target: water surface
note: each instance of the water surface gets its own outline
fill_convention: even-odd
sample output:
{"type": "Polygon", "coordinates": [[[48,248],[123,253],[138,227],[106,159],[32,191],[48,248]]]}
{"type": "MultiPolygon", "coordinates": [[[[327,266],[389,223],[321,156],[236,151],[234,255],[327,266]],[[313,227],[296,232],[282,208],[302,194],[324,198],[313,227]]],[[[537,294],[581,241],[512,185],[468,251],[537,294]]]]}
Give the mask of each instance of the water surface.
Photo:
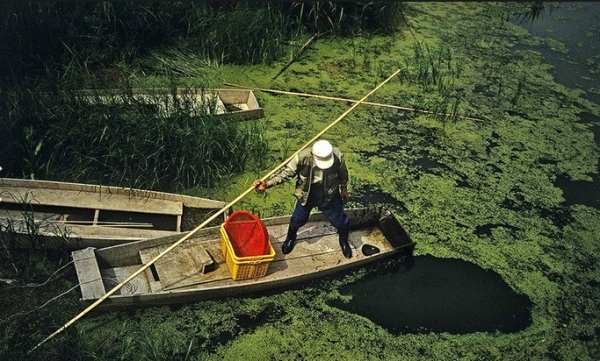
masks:
{"type": "Polygon", "coordinates": [[[588,99],[600,104],[600,90],[598,82],[600,75],[600,2],[573,2],[554,5],[547,5],[540,16],[529,22],[516,22],[526,27],[528,31],[535,35],[549,39],[555,39],[563,43],[566,49],[548,40],[545,45],[536,49],[540,51],[546,60],[554,66],[553,74],[557,81],[569,87],[584,90],[588,99]]]}
{"type": "Polygon", "coordinates": [[[353,296],[349,304],[337,300],[333,305],[344,310],[364,316],[393,333],[449,332],[458,334],[481,331],[490,331],[513,332],[525,329],[531,322],[531,303],[528,297],[513,291],[497,273],[483,269],[473,263],[456,259],[445,259],[428,256],[416,256],[401,269],[381,274],[373,274],[364,279],[343,288],[341,294],[353,296]]]}
{"type": "MultiPolygon", "coordinates": [[[[515,21],[526,28],[530,33],[547,39],[544,45],[536,48],[542,54],[546,61],[554,66],[553,74],[557,81],[568,87],[583,90],[587,99],[600,105],[600,2],[573,2],[554,5],[547,5],[538,17],[528,22],[515,21]],[[564,47],[552,41],[557,40],[562,43],[564,47]]],[[[555,185],[563,190],[566,205],[581,204],[600,209],[600,160],[596,172],[592,175],[592,181],[571,180],[567,175],[558,175],[556,180],[555,185]]],[[[579,113],[579,121],[588,125],[593,133],[596,144],[600,144],[600,118],[588,112],[579,113]]]]}

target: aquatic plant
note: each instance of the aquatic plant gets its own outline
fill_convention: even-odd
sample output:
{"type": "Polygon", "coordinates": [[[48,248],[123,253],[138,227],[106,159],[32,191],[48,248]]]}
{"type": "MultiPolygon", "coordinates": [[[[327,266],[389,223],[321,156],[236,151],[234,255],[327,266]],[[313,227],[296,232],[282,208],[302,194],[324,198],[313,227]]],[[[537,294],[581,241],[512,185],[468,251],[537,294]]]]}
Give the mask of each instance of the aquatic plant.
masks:
{"type": "Polygon", "coordinates": [[[38,0],[18,1],[12,0],[1,3],[0,41],[7,49],[0,56],[0,81],[19,84],[41,78],[62,79],[78,76],[81,72],[114,81],[125,77],[116,64],[129,64],[138,58],[164,46],[190,49],[199,57],[210,63],[235,63],[239,64],[271,62],[281,57],[289,47],[289,41],[306,33],[352,34],[358,31],[393,31],[397,26],[403,10],[402,2],[370,1],[349,1],[299,0],[258,2],[243,0],[198,2],[189,0],[172,3],[148,0],[88,2],[65,0],[42,1],[38,0]]]}
{"type": "Polygon", "coordinates": [[[463,96],[463,89],[459,85],[463,71],[461,63],[453,55],[453,51],[447,46],[439,46],[432,48],[426,42],[414,41],[411,56],[404,57],[404,69],[400,77],[401,81],[418,86],[422,91],[414,101],[412,105],[419,109],[433,112],[432,116],[439,120],[444,126],[449,122],[455,122],[461,114],[461,105],[464,101],[463,96]]]}
{"type": "Polygon", "coordinates": [[[327,31],[344,34],[351,34],[363,31],[369,32],[371,31],[389,33],[397,29],[403,16],[404,4],[399,1],[364,0],[354,1],[310,0],[292,0],[283,6],[290,6],[292,16],[296,15],[298,22],[304,24],[311,33],[327,31]]]}
{"type": "Polygon", "coordinates": [[[405,66],[405,70],[402,74],[402,80],[407,81],[414,82],[426,90],[431,90],[434,85],[436,90],[441,93],[447,90],[453,90],[458,80],[462,74],[462,65],[453,57],[452,50],[446,46],[440,46],[432,49],[426,42],[415,41],[413,45],[412,54],[408,57],[404,57],[405,66]]]}
{"type": "MultiPolygon", "coordinates": [[[[390,51],[372,55],[370,61],[384,72],[414,55],[414,41],[426,42],[433,53],[443,44],[463,70],[455,82],[457,92],[462,89],[460,109],[487,115],[487,122],[476,123],[460,119],[443,124],[437,117],[361,108],[328,136],[345,152],[351,174],[353,204],[385,203],[394,205],[395,213],[417,242],[416,253],[464,259],[500,274],[510,287],[532,299],[532,326],[518,333],[473,333],[462,335],[435,333],[394,335],[366,318],[330,307],[325,301],[339,297],[339,289],[373,271],[367,268],[343,277],[263,297],[220,300],[182,306],[141,309],[128,312],[99,315],[82,320],[78,326],[29,359],[144,359],[233,360],[242,359],[373,360],[377,359],[490,360],[563,359],[596,360],[599,348],[598,239],[600,212],[586,205],[565,205],[563,192],[555,183],[556,174],[563,173],[573,179],[586,179],[597,170],[598,150],[589,127],[577,120],[582,109],[599,116],[599,107],[582,99],[582,94],[557,83],[550,66],[537,50],[524,49],[545,44],[520,27],[506,22],[502,4],[413,3],[408,11],[415,35],[373,36],[371,49],[389,39],[393,44],[390,51]],[[424,156],[438,163],[429,169],[417,163],[424,156]]],[[[262,105],[269,110],[268,131],[263,134],[269,145],[263,169],[247,169],[203,193],[229,199],[283,156],[284,149],[294,149],[311,132],[343,110],[343,105],[259,94],[262,105]]],[[[370,84],[381,78],[376,72],[364,72],[358,49],[355,73],[348,39],[323,39],[276,85],[318,93],[322,84],[328,91],[359,98],[370,84]]],[[[43,338],[77,309],[75,294],[72,307],[67,302],[1,330],[0,355],[5,359],[25,359],[23,347],[43,338]]],[[[374,100],[431,107],[441,98],[436,84],[429,82],[429,91],[409,80],[390,83],[374,100]]],[[[271,191],[266,198],[249,197],[238,206],[259,211],[263,216],[288,214],[294,207],[290,184],[271,191]]],[[[272,73],[269,65],[235,66],[224,64],[218,69],[228,81],[254,81],[256,85],[268,86],[272,73]]],[[[71,286],[35,293],[5,292],[0,299],[2,313],[10,313],[23,298],[39,304],[71,286]]],[[[193,67],[200,65],[183,56],[193,67]]]]}
{"type": "Polygon", "coordinates": [[[542,19],[546,15],[551,15],[553,11],[557,8],[557,5],[539,0],[529,1],[521,3],[514,7],[510,7],[506,13],[509,17],[507,20],[510,20],[510,17],[517,19],[518,22],[523,24],[526,23],[530,23],[542,19]]]}
{"type": "Polygon", "coordinates": [[[203,95],[192,89],[182,90],[176,95],[176,88],[142,98],[134,96],[131,88],[124,88],[110,96],[99,91],[86,92],[64,91],[44,92],[28,89],[13,91],[2,104],[2,114],[9,121],[3,144],[7,151],[3,160],[6,174],[18,177],[45,178],[118,185],[130,187],[169,190],[188,188],[192,186],[210,186],[227,175],[244,169],[245,165],[266,148],[261,136],[261,127],[214,117],[214,105],[207,101],[199,108],[194,98],[203,95]]]}

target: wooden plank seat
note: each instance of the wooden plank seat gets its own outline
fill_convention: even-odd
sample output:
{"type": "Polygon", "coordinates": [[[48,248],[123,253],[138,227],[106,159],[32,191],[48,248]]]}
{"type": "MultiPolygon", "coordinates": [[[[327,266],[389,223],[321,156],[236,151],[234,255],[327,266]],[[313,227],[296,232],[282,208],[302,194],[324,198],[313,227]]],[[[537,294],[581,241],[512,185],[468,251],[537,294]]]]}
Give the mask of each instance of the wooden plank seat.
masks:
{"type": "Polygon", "coordinates": [[[83,297],[92,298],[100,297],[106,293],[104,285],[96,257],[95,257],[93,248],[86,248],[72,252],[72,256],[75,266],[82,294],[83,297]]]}
{"type": "MultiPolygon", "coordinates": [[[[160,259],[153,265],[154,269],[150,268],[145,271],[150,284],[152,291],[167,289],[174,285],[178,285],[197,274],[205,274],[214,264],[213,257],[220,255],[220,251],[214,247],[210,247],[210,252],[206,246],[197,242],[186,242],[179,247],[175,249],[160,259]]],[[[140,258],[143,263],[148,263],[168,247],[167,245],[164,245],[156,247],[139,250],[140,258]]]]}

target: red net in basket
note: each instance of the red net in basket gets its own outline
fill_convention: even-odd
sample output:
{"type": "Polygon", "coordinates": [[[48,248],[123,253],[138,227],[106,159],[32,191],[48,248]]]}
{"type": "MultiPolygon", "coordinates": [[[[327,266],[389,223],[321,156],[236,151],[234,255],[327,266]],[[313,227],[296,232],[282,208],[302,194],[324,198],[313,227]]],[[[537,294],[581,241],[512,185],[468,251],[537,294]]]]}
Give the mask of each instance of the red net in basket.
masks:
{"type": "Polygon", "coordinates": [[[263,222],[255,215],[246,211],[240,210],[233,213],[227,218],[224,224],[225,229],[235,252],[236,256],[241,257],[268,255],[270,252],[268,241],[268,232],[263,222]]]}

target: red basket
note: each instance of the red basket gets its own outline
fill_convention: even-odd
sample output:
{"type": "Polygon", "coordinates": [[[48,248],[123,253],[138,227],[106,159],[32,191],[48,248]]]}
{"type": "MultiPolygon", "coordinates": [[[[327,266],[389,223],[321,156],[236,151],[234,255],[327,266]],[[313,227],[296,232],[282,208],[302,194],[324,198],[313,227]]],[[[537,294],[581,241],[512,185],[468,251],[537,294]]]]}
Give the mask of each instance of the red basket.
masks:
{"type": "Polygon", "coordinates": [[[266,227],[262,221],[255,215],[247,211],[239,210],[231,214],[226,220],[223,226],[228,236],[235,253],[237,257],[261,256],[270,254],[269,238],[266,227]]]}

